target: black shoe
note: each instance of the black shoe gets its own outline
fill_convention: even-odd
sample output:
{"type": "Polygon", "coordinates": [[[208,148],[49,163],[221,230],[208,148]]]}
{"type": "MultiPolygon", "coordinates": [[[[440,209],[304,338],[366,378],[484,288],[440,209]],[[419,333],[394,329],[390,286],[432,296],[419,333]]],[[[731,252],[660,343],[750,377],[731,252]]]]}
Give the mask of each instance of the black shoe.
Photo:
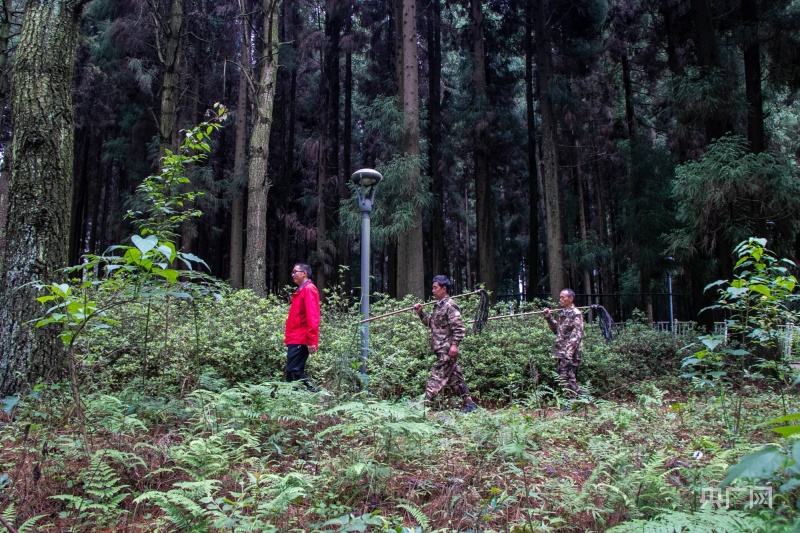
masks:
{"type": "Polygon", "coordinates": [[[478,408],[476,404],[474,403],[469,403],[461,409],[461,413],[469,413],[474,411],[478,408]]]}

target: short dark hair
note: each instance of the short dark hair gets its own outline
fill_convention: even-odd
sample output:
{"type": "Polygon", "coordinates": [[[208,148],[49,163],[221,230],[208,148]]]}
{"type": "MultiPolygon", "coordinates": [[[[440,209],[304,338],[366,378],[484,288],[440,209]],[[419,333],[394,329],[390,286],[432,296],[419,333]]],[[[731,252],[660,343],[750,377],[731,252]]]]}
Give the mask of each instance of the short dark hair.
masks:
{"type": "Polygon", "coordinates": [[[575,298],[575,293],[572,289],[568,288],[564,288],[559,292],[567,292],[568,296],[573,299],[575,298]]]}
{"type": "Polygon", "coordinates": [[[446,288],[448,295],[451,295],[452,289],[452,284],[450,280],[446,276],[442,275],[436,275],[432,281],[439,284],[441,286],[446,288]]]}
{"type": "Polygon", "coordinates": [[[305,272],[307,275],[308,279],[312,279],[312,268],[308,264],[302,263],[295,263],[294,266],[305,272]]]}

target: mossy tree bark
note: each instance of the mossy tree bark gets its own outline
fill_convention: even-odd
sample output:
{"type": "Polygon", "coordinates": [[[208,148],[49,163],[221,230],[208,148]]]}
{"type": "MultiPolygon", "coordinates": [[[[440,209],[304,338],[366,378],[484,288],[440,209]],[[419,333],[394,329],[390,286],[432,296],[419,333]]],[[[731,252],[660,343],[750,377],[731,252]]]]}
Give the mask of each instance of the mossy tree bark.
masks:
{"type": "Polygon", "coordinates": [[[0,283],[0,395],[12,394],[41,380],[58,379],[65,364],[65,350],[55,330],[32,328],[28,322],[42,314],[42,308],[35,299],[37,293],[31,282],[53,283],[59,280],[67,261],[73,162],[74,115],[72,101],[74,58],[80,12],[86,0],[28,0],[12,77],[11,114],[13,135],[11,172],[4,269],[0,283]]]}
{"type": "Polygon", "coordinates": [[[278,26],[281,0],[262,0],[262,7],[264,20],[261,51],[257,60],[258,77],[254,90],[254,120],[250,142],[248,177],[247,240],[244,274],[244,285],[260,296],[267,295],[267,215],[268,195],[271,184],[268,175],[269,142],[273,115],[278,65],[278,26]]]}

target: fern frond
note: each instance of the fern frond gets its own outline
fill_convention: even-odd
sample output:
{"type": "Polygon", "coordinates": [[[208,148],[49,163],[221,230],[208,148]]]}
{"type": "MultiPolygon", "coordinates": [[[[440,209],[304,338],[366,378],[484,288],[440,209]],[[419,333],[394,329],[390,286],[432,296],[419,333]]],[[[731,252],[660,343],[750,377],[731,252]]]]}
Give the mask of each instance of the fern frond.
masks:
{"type": "Polygon", "coordinates": [[[422,531],[426,531],[430,529],[430,522],[426,514],[419,508],[409,502],[407,503],[402,503],[397,506],[405,510],[418,522],[420,527],[422,531]]]}
{"type": "Polygon", "coordinates": [[[696,513],[686,513],[678,511],[667,511],[649,520],[637,520],[618,525],[608,530],[609,533],[656,533],[747,533],[764,529],[764,522],[759,518],[738,509],[706,509],[696,513]]]}

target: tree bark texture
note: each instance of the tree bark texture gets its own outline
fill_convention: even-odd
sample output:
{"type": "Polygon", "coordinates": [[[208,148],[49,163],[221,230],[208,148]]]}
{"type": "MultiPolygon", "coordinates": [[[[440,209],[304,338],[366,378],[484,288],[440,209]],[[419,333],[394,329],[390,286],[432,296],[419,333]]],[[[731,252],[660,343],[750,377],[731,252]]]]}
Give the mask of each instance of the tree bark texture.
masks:
{"type": "MultiPolygon", "coordinates": [[[[179,100],[180,69],[182,50],[182,41],[181,37],[184,20],[183,0],[172,0],[171,4],[169,21],[162,31],[166,42],[163,50],[159,49],[159,56],[164,70],[162,86],[161,109],[159,128],[160,144],[160,156],[164,156],[166,147],[175,152],[177,145],[176,119],[179,100]]],[[[156,28],[157,33],[161,30],[156,28]]]]}
{"type": "Polygon", "coordinates": [[[548,262],[548,275],[551,294],[555,300],[564,286],[565,280],[563,247],[564,243],[562,227],[558,157],[556,139],[556,125],[550,89],[552,62],[550,51],[550,36],[546,26],[546,0],[539,0],[537,18],[537,46],[536,54],[542,128],[542,163],[546,221],[546,231],[548,262]]]}
{"type": "Polygon", "coordinates": [[[258,60],[259,77],[257,83],[254,101],[254,121],[250,143],[248,178],[247,237],[247,248],[244,275],[245,287],[251,289],[260,296],[267,295],[267,216],[268,194],[271,185],[268,178],[269,143],[275,95],[278,64],[278,23],[281,0],[263,0],[262,5],[264,19],[263,30],[263,49],[258,60]]]}
{"type": "Polygon", "coordinates": [[[56,331],[49,329],[33,329],[27,322],[42,315],[42,308],[35,299],[37,292],[29,283],[37,281],[52,283],[59,280],[67,259],[73,158],[74,115],[72,101],[74,57],[80,10],[84,2],[60,0],[32,0],[27,3],[13,75],[11,109],[13,135],[11,173],[4,269],[0,286],[0,396],[12,394],[41,380],[57,379],[65,363],[65,351],[56,331]]]}
{"type": "Polygon", "coordinates": [[[742,0],[741,5],[742,20],[744,25],[744,35],[743,52],[747,106],[747,124],[748,138],[752,152],[757,154],[762,152],[765,147],[763,96],[761,85],[761,78],[762,74],[759,39],[759,0],[742,0]]]}
{"type": "Polygon", "coordinates": [[[231,214],[230,254],[229,271],[230,283],[235,288],[241,288],[243,284],[244,224],[244,196],[243,185],[245,181],[246,163],[246,153],[248,77],[249,73],[247,69],[250,64],[251,53],[250,48],[250,30],[249,25],[242,22],[242,51],[240,65],[240,73],[238,83],[238,90],[236,118],[236,134],[234,159],[233,194],[231,214]]]}
{"type": "Polygon", "coordinates": [[[428,5],[427,24],[428,46],[429,93],[429,154],[430,173],[432,181],[432,190],[435,206],[431,214],[431,268],[434,276],[445,272],[445,259],[447,255],[444,236],[445,223],[444,218],[444,179],[441,164],[442,113],[441,104],[441,9],[440,0],[433,0],[428,5]]]}
{"type": "Polygon", "coordinates": [[[539,289],[539,191],[538,187],[539,179],[539,168],[534,107],[534,94],[533,71],[534,53],[533,32],[534,0],[527,0],[525,19],[525,88],[527,128],[528,138],[527,147],[528,169],[529,205],[529,238],[527,259],[527,273],[526,300],[531,301],[536,297],[539,289]]]}
{"type": "MultiPolygon", "coordinates": [[[[414,156],[420,156],[418,65],[416,14],[416,0],[402,0],[402,33],[398,36],[401,40],[402,58],[402,77],[400,81],[400,90],[404,116],[404,132],[400,152],[414,156]]],[[[418,207],[414,214],[411,228],[398,236],[397,297],[410,294],[420,298],[424,298],[424,267],[422,214],[418,207]]],[[[419,165],[414,165],[405,179],[411,195],[419,193],[421,179],[419,165]]]]}
{"type": "Polygon", "coordinates": [[[494,237],[492,199],[488,160],[489,154],[489,127],[487,93],[486,60],[484,46],[482,0],[471,0],[471,7],[474,67],[475,92],[477,103],[481,111],[481,118],[476,126],[473,157],[474,161],[474,176],[476,207],[476,241],[478,282],[483,284],[490,293],[492,302],[497,300],[496,290],[497,286],[494,259],[494,237]]]}

